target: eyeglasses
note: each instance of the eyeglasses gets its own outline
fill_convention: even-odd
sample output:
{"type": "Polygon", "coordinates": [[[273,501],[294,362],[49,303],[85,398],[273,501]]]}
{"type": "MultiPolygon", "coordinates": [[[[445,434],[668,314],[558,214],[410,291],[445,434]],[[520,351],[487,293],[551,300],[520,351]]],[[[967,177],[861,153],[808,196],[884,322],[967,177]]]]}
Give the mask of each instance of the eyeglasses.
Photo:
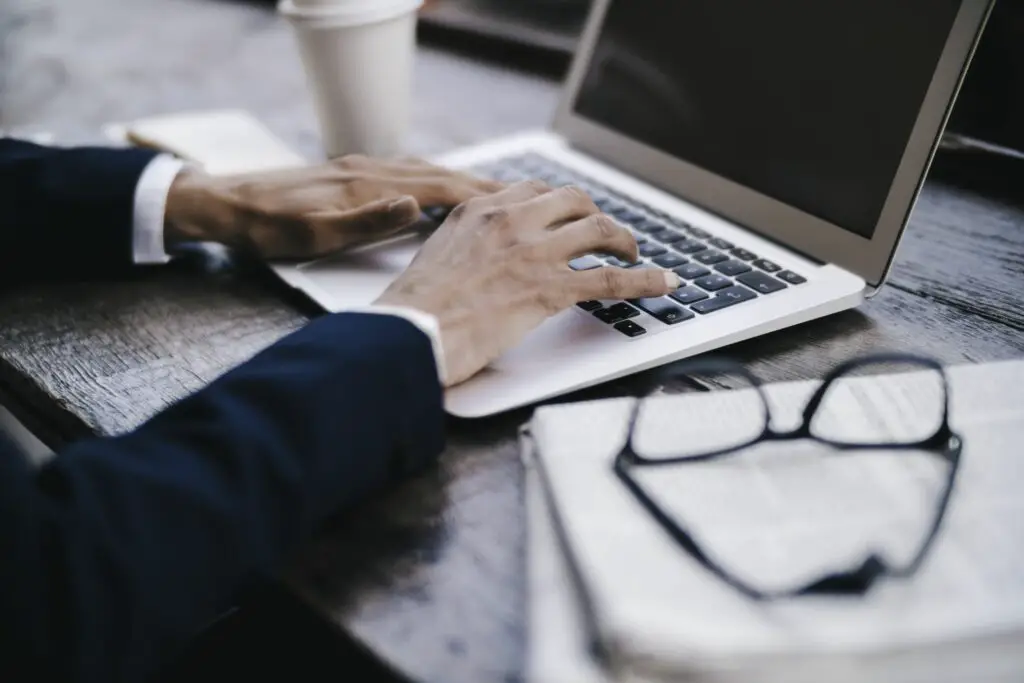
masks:
{"type": "Polygon", "coordinates": [[[774,428],[770,405],[760,381],[740,364],[725,360],[701,361],[678,365],[673,374],[688,376],[728,376],[739,382],[740,388],[713,393],[723,401],[720,408],[728,417],[729,429],[723,429],[721,423],[706,425],[687,423],[688,437],[678,450],[665,457],[649,457],[639,453],[635,445],[637,429],[649,404],[647,399],[636,400],[630,416],[626,444],[614,460],[614,472],[638,502],[684,551],[721,579],[751,599],[763,600],[812,595],[865,595],[880,578],[909,578],[919,569],[935,541],[944,520],[959,468],[962,440],[949,426],[949,384],[941,365],[927,358],[901,354],[887,354],[865,357],[842,364],[829,374],[805,405],[799,426],[782,432],[774,428]],[[794,588],[762,590],[734,574],[697,542],[696,537],[659,505],[634,475],[640,470],[692,465],[736,456],[759,443],[810,439],[828,447],[828,457],[846,457],[867,450],[885,450],[895,457],[910,450],[923,451],[942,459],[949,468],[922,541],[906,563],[891,563],[874,551],[849,570],[828,573],[794,588]],[[890,374],[908,371],[899,391],[879,389],[879,384],[857,379],[863,374],[890,374]]]}

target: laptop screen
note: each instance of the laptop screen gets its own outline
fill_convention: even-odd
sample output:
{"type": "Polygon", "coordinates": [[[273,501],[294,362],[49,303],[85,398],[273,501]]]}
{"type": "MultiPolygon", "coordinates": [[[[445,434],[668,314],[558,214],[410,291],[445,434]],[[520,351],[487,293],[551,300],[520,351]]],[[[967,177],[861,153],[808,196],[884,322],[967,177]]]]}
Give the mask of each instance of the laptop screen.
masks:
{"type": "Polygon", "coordinates": [[[959,0],[612,0],[575,105],[577,114],[614,131],[870,239],[878,221],[935,70],[960,8],[959,0]]]}

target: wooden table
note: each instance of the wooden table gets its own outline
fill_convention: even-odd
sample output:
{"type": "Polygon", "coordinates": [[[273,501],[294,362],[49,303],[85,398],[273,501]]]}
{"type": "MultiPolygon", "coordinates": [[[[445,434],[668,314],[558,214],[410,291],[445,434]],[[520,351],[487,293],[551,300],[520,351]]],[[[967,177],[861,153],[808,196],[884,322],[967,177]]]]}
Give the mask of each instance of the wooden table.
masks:
{"type": "MultiPolygon", "coordinates": [[[[291,578],[303,595],[344,629],[414,680],[476,683],[519,680],[524,658],[524,523],[522,474],[513,437],[527,410],[485,421],[449,423],[450,444],[437,470],[338,523],[297,562],[291,578]]],[[[241,271],[201,272],[185,263],[128,283],[38,287],[0,299],[0,386],[7,404],[54,447],[85,435],[122,433],[304,323],[305,318],[271,283],[241,271]]],[[[7,90],[0,99],[0,121],[33,130],[48,129],[73,142],[97,140],[99,127],[107,121],[185,109],[235,106],[250,109],[284,139],[312,157],[317,155],[315,128],[290,36],[269,6],[210,0],[45,0],[34,4],[23,22],[6,21],[7,90]]],[[[954,364],[1024,357],[1024,200],[1024,182],[1014,187],[989,167],[944,158],[924,192],[888,287],[861,308],[739,345],[731,350],[766,380],[813,378],[853,354],[888,349],[918,351],[954,364]]],[[[409,148],[427,155],[497,134],[545,124],[556,104],[557,84],[423,50],[420,57],[415,130],[409,148]]],[[[658,380],[656,371],[589,391],[587,397],[634,392],[658,380]]]]}

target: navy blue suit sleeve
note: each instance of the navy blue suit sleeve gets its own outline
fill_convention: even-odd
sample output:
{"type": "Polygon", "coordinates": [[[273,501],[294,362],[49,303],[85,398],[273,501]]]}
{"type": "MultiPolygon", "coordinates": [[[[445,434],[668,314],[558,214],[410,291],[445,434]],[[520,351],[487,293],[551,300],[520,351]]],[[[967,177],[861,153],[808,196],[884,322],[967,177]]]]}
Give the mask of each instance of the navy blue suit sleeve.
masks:
{"type": "Polygon", "coordinates": [[[132,231],[135,189],[142,172],[155,156],[154,152],[135,149],[80,148],[58,149],[0,137],[0,284],[35,279],[114,275],[128,271],[132,264],[132,231]]]}
{"type": "Polygon", "coordinates": [[[0,680],[53,680],[73,683],[142,681],[197,631],[225,609],[250,582],[273,575],[297,543],[308,537],[325,516],[357,503],[395,481],[427,467],[442,450],[444,419],[442,397],[429,338],[403,318],[343,313],[319,319],[127,435],[75,444],[40,471],[31,471],[20,458],[0,450],[0,680]],[[12,675],[14,667],[28,667],[32,675],[12,675]]]}

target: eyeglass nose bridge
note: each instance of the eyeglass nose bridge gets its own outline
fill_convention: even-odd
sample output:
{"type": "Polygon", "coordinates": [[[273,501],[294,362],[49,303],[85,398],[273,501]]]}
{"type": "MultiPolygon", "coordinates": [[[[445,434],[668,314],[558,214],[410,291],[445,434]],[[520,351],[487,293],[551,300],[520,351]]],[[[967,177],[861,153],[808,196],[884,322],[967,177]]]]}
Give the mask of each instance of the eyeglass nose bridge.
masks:
{"type": "Polygon", "coordinates": [[[774,429],[771,425],[771,417],[769,414],[767,428],[760,441],[783,441],[807,439],[812,439],[814,438],[810,431],[809,422],[803,421],[801,425],[793,429],[779,430],[774,429]]]}

